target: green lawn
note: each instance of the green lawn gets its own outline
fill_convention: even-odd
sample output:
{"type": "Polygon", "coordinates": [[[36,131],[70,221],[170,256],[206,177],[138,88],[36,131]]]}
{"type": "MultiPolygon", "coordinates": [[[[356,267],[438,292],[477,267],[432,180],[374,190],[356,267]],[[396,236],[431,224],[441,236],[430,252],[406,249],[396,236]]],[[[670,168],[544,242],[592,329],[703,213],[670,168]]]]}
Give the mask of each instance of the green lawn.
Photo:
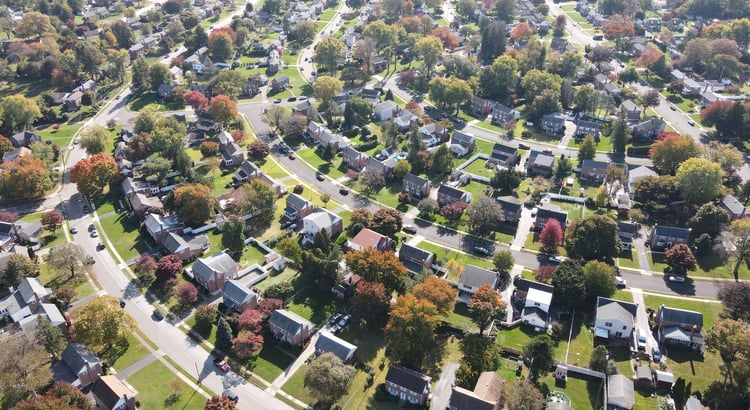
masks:
{"type": "Polygon", "coordinates": [[[170,407],[182,409],[187,409],[202,410],[206,401],[204,397],[188,386],[159,361],[155,361],[142,369],[126,380],[138,391],[137,397],[143,408],[166,408],[170,407]],[[182,386],[178,394],[174,392],[172,384],[177,379],[182,386]],[[171,394],[175,395],[178,400],[170,401],[171,394]]]}
{"type": "Polygon", "coordinates": [[[635,269],[640,269],[640,265],[638,255],[633,252],[633,250],[623,250],[620,254],[618,261],[619,266],[627,267],[635,269]]]}
{"type": "Polygon", "coordinates": [[[296,295],[285,308],[307,319],[316,324],[323,323],[340,307],[338,301],[332,298],[330,292],[320,290],[315,286],[311,286],[306,288],[296,295]]]}
{"type": "Polygon", "coordinates": [[[63,124],[56,130],[51,127],[51,126],[38,130],[42,140],[51,140],[53,144],[57,145],[61,147],[67,147],[76,131],[80,128],[81,124],[77,123],[75,124],[63,124]]]}
{"type": "Polygon", "coordinates": [[[126,260],[137,256],[148,250],[148,246],[144,237],[139,234],[140,222],[135,215],[121,214],[114,214],[101,219],[100,222],[110,241],[114,244],[115,248],[122,258],[126,260]]]}
{"type": "Polygon", "coordinates": [[[43,263],[39,265],[40,273],[39,279],[45,287],[49,287],[54,291],[65,285],[73,287],[76,292],[76,296],[72,301],[72,302],[86,297],[94,293],[94,289],[84,275],[80,274],[71,279],[69,274],[64,273],[60,274],[56,271],[50,268],[48,264],[43,263]]]}
{"type": "Polygon", "coordinates": [[[656,310],[662,305],[671,307],[699,312],[703,314],[704,326],[704,333],[718,320],[723,307],[722,303],[706,303],[683,299],[677,299],[648,295],[644,295],[646,306],[656,310]]]}
{"type": "Polygon", "coordinates": [[[626,290],[616,290],[614,295],[611,297],[614,299],[620,300],[632,303],[633,302],[633,298],[632,293],[626,290]]]}
{"type": "Polygon", "coordinates": [[[337,9],[328,9],[319,15],[318,18],[319,21],[327,22],[331,20],[336,15],[337,11],[337,9]]]}
{"type": "Polygon", "coordinates": [[[464,169],[464,171],[477,175],[486,177],[491,178],[494,176],[496,172],[494,168],[490,167],[490,168],[486,167],[487,161],[483,159],[479,158],[471,162],[471,164],[464,169]]]}
{"type": "Polygon", "coordinates": [[[500,345],[515,349],[522,350],[524,345],[526,345],[533,337],[544,333],[535,332],[531,326],[521,324],[511,329],[506,329],[498,328],[497,334],[496,343],[500,345]]]}
{"type": "Polygon", "coordinates": [[[116,370],[121,371],[149,354],[148,349],[135,338],[134,334],[130,334],[127,339],[128,343],[128,348],[112,365],[116,370]]]}
{"type": "Polygon", "coordinates": [[[303,159],[315,169],[325,174],[334,179],[344,176],[344,173],[341,169],[341,158],[335,156],[333,161],[329,163],[322,159],[315,148],[306,148],[301,150],[297,151],[297,155],[302,159],[303,159]]]}
{"type": "MultiPolygon", "coordinates": [[[[455,259],[463,261],[465,265],[469,264],[487,268],[493,267],[493,262],[488,259],[480,258],[464,253],[457,252],[428,242],[422,242],[417,245],[420,248],[434,253],[436,260],[446,261],[450,259],[455,259]]],[[[448,279],[456,281],[460,278],[454,277],[449,274],[448,279]]]]}
{"type": "Polygon", "coordinates": [[[551,390],[561,391],[566,394],[571,401],[571,407],[577,410],[597,410],[603,408],[603,398],[604,390],[602,385],[603,381],[597,378],[587,377],[569,373],[566,381],[564,385],[556,384],[555,380],[551,372],[548,375],[540,379],[540,383],[544,383],[548,385],[551,390]]]}
{"type": "Polygon", "coordinates": [[[256,356],[252,370],[256,375],[269,382],[273,382],[294,359],[283,352],[276,348],[274,343],[266,343],[256,356]]]}
{"type": "Polygon", "coordinates": [[[310,404],[315,402],[314,398],[305,387],[304,382],[304,378],[308,369],[308,365],[303,365],[297,370],[287,382],[283,385],[282,390],[291,395],[302,402],[310,404]]]}
{"type": "Polygon", "coordinates": [[[265,254],[256,246],[251,245],[244,248],[242,256],[239,262],[242,267],[246,267],[256,263],[263,266],[265,254]]]}
{"type": "Polygon", "coordinates": [[[266,160],[261,166],[261,170],[268,176],[271,178],[278,179],[283,178],[290,175],[276,162],[270,160],[266,160]]]}
{"type": "MultiPolygon", "coordinates": [[[[721,256],[714,253],[696,257],[698,266],[694,272],[688,272],[688,276],[692,275],[699,276],[723,278],[734,278],[733,271],[733,267],[729,266],[721,256]]],[[[652,271],[663,272],[668,267],[664,261],[664,253],[656,252],[649,252],[649,259],[652,271]]],[[[741,264],[739,271],[740,279],[747,279],[750,275],[750,271],[746,264],[741,264]]]]}
{"type": "MultiPolygon", "coordinates": [[[[597,144],[596,149],[599,152],[603,152],[607,153],[612,152],[613,148],[612,142],[610,136],[601,136],[600,140],[597,144]]],[[[569,141],[568,146],[579,150],[582,140],[584,139],[577,139],[573,138],[569,141]]],[[[577,154],[575,154],[574,159],[576,158],[577,154]]]]}
{"type": "Polygon", "coordinates": [[[478,332],[478,328],[469,315],[467,305],[463,303],[456,303],[454,309],[447,317],[443,318],[444,321],[448,323],[452,326],[466,331],[471,333],[478,332]]]}

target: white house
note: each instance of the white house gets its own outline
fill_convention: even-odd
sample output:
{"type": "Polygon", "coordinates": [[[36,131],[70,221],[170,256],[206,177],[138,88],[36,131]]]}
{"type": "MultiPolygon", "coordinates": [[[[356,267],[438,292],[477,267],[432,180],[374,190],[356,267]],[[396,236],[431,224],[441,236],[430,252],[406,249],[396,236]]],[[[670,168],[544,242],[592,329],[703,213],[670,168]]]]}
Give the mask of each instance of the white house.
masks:
{"type": "Polygon", "coordinates": [[[607,339],[612,339],[616,338],[623,339],[630,339],[634,326],[634,322],[637,311],[637,305],[632,303],[622,301],[608,298],[598,297],[597,302],[595,326],[595,335],[600,338],[607,339]]]}
{"type": "Polygon", "coordinates": [[[524,306],[524,313],[523,318],[524,322],[536,327],[545,328],[546,324],[552,297],[552,293],[534,288],[528,291],[526,300],[524,306]]]}
{"type": "Polygon", "coordinates": [[[341,217],[328,210],[322,208],[318,208],[311,214],[303,218],[303,226],[302,233],[303,237],[303,242],[312,242],[315,235],[323,229],[325,229],[331,237],[338,235],[343,229],[343,221],[341,217]]]}
{"type": "Polygon", "coordinates": [[[375,115],[379,120],[384,121],[389,120],[397,116],[400,110],[398,105],[394,101],[387,100],[380,103],[374,105],[373,110],[375,115]]]}

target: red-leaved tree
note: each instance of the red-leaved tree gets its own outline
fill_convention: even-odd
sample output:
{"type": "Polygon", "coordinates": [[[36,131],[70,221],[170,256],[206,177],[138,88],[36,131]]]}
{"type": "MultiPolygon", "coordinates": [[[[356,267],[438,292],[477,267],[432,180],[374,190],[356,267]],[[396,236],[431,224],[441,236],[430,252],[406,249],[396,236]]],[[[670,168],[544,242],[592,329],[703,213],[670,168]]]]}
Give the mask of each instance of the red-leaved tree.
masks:
{"type": "Polygon", "coordinates": [[[271,315],[275,310],[279,309],[283,306],[283,302],[281,299],[271,298],[265,298],[258,304],[258,309],[263,315],[267,317],[271,315]]]}
{"type": "Polygon", "coordinates": [[[551,280],[556,269],[556,267],[551,265],[543,265],[533,271],[533,274],[536,281],[543,283],[550,283],[551,280]]]}
{"type": "Polygon", "coordinates": [[[156,260],[152,256],[147,253],[142,253],[136,260],[135,264],[134,271],[143,283],[147,283],[153,281],[155,277],[155,272],[158,266],[156,260]]]}
{"type": "Polygon", "coordinates": [[[178,287],[176,294],[177,298],[181,306],[188,306],[194,303],[198,300],[198,291],[195,286],[191,283],[184,283],[178,287]]]}
{"type": "Polygon", "coordinates": [[[556,253],[557,247],[562,244],[563,234],[560,222],[553,218],[549,218],[545,223],[539,237],[543,250],[552,253],[556,253]]]}
{"type": "Polygon", "coordinates": [[[184,99],[186,103],[192,107],[194,111],[198,112],[204,110],[208,107],[208,100],[201,92],[195,91],[190,91],[185,95],[184,99]]]}
{"type": "Polygon", "coordinates": [[[449,220],[456,220],[460,218],[464,211],[468,206],[467,202],[462,201],[458,201],[451,204],[444,205],[440,210],[440,214],[444,217],[449,220]]]}
{"type": "Polygon", "coordinates": [[[177,275],[183,270],[183,266],[181,261],[177,255],[172,254],[163,257],[158,261],[157,268],[155,271],[155,275],[158,281],[164,284],[166,284],[176,280],[177,275]]]}
{"type": "Polygon", "coordinates": [[[254,333],[259,333],[262,325],[263,315],[259,310],[251,309],[247,309],[241,314],[237,318],[237,327],[241,330],[246,330],[250,331],[254,333]]]}
{"type": "Polygon", "coordinates": [[[45,213],[41,218],[41,222],[45,229],[52,232],[56,231],[56,229],[60,227],[64,221],[63,216],[58,212],[53,210],[45,213]]]}
{"type": "Polygon", "coordinates": [[[352,313],[355,318],[363,320],[370,324],[378,326],[384,324],[387,318],[390,307],[390,298],[383,284],[378,282],[362,280],[358,283],[352,298],[352,313]]]}
{"type": "Polygon", "coordinates": [[[260,349],[263,345],[264,340],[262,336],[246,330],[240,331],[236,338],[232,339],[232,344],[234,352],[238,357],[245,359],[251,357],[254,352],[260,349]]]}

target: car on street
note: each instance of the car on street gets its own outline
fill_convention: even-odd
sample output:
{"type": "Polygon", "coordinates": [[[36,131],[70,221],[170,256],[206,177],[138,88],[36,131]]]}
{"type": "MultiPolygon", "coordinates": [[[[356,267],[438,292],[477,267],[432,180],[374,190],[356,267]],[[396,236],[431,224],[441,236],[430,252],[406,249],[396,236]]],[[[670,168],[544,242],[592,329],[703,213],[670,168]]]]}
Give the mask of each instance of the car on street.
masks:
{"type": "Polygon", "coordinates": [[[659,363],[661,360],[661,355],[660,351],[658,347],[653,347],[652,350],[652,358],[655,363],[659,363]]]}
{"type": "Polygon", "coordinates": [[[86,263],[89,265],[95,264],[95,260],[92,256],[88,255],[86,259],[86,263]]]}
{"type": "Polygon", "coordinates": [[[519,149],[528,150],[530,149],[530,147],[529,145],[524,143],[520,143],[519,145],[519,149]]]}
{"type": "Polygon", "coordinates": [[[550,262],[554,263],[558,263],[558,264],[564,261],[564,258],[560,256],[550,256],[549,259],[550,262]]]}
{"type": "Polygon", "coordinates": [[[416,229],[413,225],[408,224],[402,226],[402,231],[403,231],[410,234],[416,234],[417,230],[416,229]]]}
{"type": "Polygon", "coordinates": [[[289,153],[288,157],[291,161],[292,160],[296,159],[296,155],[293,151],[292,153],[289,153]]]}
{"type": "Polygon", "coordinates": [[[97,251],[99,251],[105,249],[105,245],[101,242],[99,242],[96,247],[97,251]]]}
{"type": "Polygon", "coordinates": [[[627,285],[627,283],[625,279],[619,276],[616,276],[616,287],[619,288],[625,288],[627,285]]]}
{"type": "Polygon", "coordinates": [[[328,323],[329,325],[333,325],[337,323],[340,319],[342,316],[342,314],[340,313],[336,313],[329,319],[328,323]]]}
{"type": "Polygon", "coordinates": [[[316,179],[320,181],[324,181],[325,179],[325,177],[323,173],[319,171],[317,172],[316,173],[316,179]]]}
{"type": "Polygon", "coordinates": [[[164,316],[162,312],[158,309],[154,309],[153,313],[153,317],[158,321],[160,321],[164,319],[164,316]]]}
{"type": "Polygon", "coordinates": [[[670,105],[670,110],[675,111],[677,110],[677,107],[674,105],[670,105]]]}
{"type": "Polygon", "coordinates": [[[222,371],[226,373],[227,372],[230,370],[230,367],[224,360],[220,359],[215,359],[214,362],[215,365],[222,371]]]}
{"type": "Polygon", "coordinates": [[[76,227],[72,227],[70,230],[71,235],[72,234],[76,234],[78,233],[78,229],[76,227]]]}
{"type": "Polygon", "coordinates": [[[286,100],[289,102],[293,102],[297,100],[297,97],[290,97],[286,100]]]}
{"type": "Polygon", "coordinates": [[[235,392],[231,390],[227,389],[223,391],[222,395],[228,398],[234,402],[236,403],[239,401],[239,397],[236,392],[235,392]]]}
{"type": "Polygon", "coordinates": [[[482,255],[488,256],[490,253],[490,251],[483,247],[477,246],[473,249],[475,253],[482,255]]]}
{"type": "Polygon", "coordinates": [[[124,299],[120,299],[119,302],[120,307],[123,308],[125,307],[126,303],[124,299]]]}
{"type": "Polygon", "coordinates": [[[88,205],[84,205],[83,210],[84,213],[89,213],[90,211],[90,209],[88,205]]]}
{"type": "Polygon", "coordinates": [[[281,103],[283,101],[279,98],[278,98],[274,100],[274,103],[277,104],[281,103]]]}
{"type": "Polygon", "coordinates": [[[95,230],[91,232],[90,236],[93,238],[97,238],[99,236],[97,232],[97,230],[96,232],[95,230]]]}
{"type": "Polygon", "coordinates": [[[697,124],[692,120],[688,120],[688,123],[689,125],[694,127],[697,124]]]}
{"type": "Polygon", "coordinates": [[[349,190],[346,188],[340,188],[339,191],[340,194],[345,196],[349,194],[349,190]]]}
{"type": "Polygon", "coordinates": [[[668,278],[669,281],[674,282],[681,283],[686,281],[684,280],[686,280],[684,276],[674,275],[670,275],[668,278]]]}

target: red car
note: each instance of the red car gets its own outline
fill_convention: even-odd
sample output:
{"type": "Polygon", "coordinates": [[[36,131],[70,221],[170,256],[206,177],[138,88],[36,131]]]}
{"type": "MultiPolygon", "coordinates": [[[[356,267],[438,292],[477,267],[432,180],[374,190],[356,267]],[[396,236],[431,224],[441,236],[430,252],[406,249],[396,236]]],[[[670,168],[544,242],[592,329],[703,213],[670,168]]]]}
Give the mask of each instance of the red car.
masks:
{"type": "Polygon", "coordinates": [[[230,366],[223,360],[220,360],[218,359],[214,361],[214,364],[221,370],[226,373],[227,372],[230,370],[230,366]]]}

